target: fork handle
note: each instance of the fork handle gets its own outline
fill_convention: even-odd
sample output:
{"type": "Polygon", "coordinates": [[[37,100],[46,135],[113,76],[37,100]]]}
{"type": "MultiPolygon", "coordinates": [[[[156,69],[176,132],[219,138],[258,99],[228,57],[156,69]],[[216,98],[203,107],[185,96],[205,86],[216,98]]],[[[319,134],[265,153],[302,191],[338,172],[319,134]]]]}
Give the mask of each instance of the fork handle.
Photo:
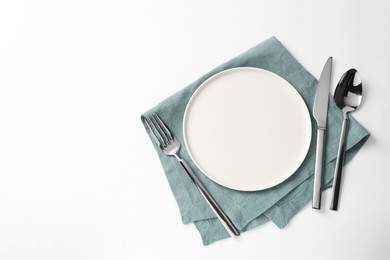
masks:
{"type": "Polygon", "coordinates": [[[222,209],[204,186],[199,179],[192,170],[188,164],[185,160],[178,156],[176,156],[180,163],[188,174],[192,180],[199,191],[205,199],[225,228],[231,236],[236,235],[234,236],[238,236],[240,235],[240,231],[238,230],[230,219],[222,209]]]}

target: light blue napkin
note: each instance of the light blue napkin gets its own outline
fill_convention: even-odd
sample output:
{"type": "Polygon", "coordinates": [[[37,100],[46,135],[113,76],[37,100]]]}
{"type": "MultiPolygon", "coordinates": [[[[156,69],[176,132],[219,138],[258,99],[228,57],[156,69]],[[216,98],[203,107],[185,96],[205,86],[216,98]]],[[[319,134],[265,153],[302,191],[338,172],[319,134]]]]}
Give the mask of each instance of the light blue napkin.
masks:
{"type": "MultiPolygon", "coordinates": [[[[187,103],[195,90],[209,77],[224,70],[236,67],[256,67],[271,71],[286,79],[302,96],[308,107],[309,111],[312,111],[314,97],[318,81],[296,60],[276,38],[272,37],[238,56],[212,70],[194,82],[163,101],[142,115],[141,120],[146,115],[157,112],[182,144],[181,155],[189,164],[225,212],[241,232],[254,228],[270,220],[280,228],[284,227],[298,211],[311,201],[312,195],[315,158],[316,122],[312,117],[312,138],[310,148],[305,160],[301,166],[289,179],[278,185],[266,190],[254,192],[245,192],[232,190],[219,185],[209,179],[199,171],[191,160],[184,145],[182,129],[182,120],[187,103]]],[[[171,189],[179,207],[183,224],[193,222],[197,228],[202,238],[203,244],[206,245],[229,236],[227,232],[202,197],[178,161],[173,157],[165,156],[151,139],[160,159],[171,189]]],[[[330,188],[332,180],[342,120],[342,114],[331,98],[329,106],[326,150],[325,155],[324,188],[330,188]]],[[[351,118],[346,151],[346,163],[350,161],[369,137],[369,133],[352,117],[351,118]]],[[[159,195],[155,194],[157,200],[159,195]]],[[[284,158],[280,158],[282,163],[284,158]]]]}

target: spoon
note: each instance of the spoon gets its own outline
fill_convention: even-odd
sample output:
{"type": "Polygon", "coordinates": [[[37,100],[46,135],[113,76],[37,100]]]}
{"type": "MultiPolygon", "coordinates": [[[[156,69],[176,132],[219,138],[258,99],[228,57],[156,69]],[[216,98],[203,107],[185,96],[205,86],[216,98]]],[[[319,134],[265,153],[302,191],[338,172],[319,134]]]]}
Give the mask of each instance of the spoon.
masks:
{"type": "Polygon", "coordinates": [[[356,109],[360,105],[362,97],[362,82],[359,74],[356,69],[351,69],[344,73],[336,87],[334,94],[334,98],[336,105],[340,108],[343,113],[343,121],[341,131],[338,151],[334,176],[333,185],[333,189],[331,205],[330,210],[337,210],[339,197],[341,179],[343,164],[344,164],[345,144],[349,121],[348,114],[356,109]]]}

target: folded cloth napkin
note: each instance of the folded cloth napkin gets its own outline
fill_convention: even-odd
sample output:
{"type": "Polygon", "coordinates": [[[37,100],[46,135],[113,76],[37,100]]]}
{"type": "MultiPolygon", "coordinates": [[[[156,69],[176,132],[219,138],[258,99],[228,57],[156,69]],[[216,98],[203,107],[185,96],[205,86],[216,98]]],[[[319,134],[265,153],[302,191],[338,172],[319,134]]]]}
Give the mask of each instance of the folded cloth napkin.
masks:
{"type": "MultiPolygon", "coordinates": [[[[236,67],[257,67],[276,73],[294,86],[304,99],[309,110],[311,111],[318,81],[299,63],[275,37],[271,37],[258,45],[214,69],[194,82],[163,101],[145,113],[140,117],[144,123],[144,116],[157,112],[182,144],[180,154],[186,160],[221,207],[241,232],[254,228],[270,220],[280,228],[284,227],[296,213],[304,207],[312,198],[313,179],[315,158],[316,123],[312,117],[312,140],[307,156],[298,170],[288,179],[279,185],[262,191],[248,192],[238,191],[226,188],[207,178],[192,162],[184,145],[182,129],[183,116],[187,103],[194,92],[203,82],[211,76],[224,70],[236,67]]],[[[171,189],[179,207],[183,224],[194,223],[201,235],[203,244],[207,245],[215,241],[229,237],[227,232],[207,204],[179,162],[173,157],[165,156],[154,143],[171,189]]],[[[330,99],[327,128],[324,177],[324,189],[331,186],[342,120],[342,113],[335,105],[332,98],[330,99]]],[[[368,138],[369,134],[355,119],[351,117],[346,147],[346,164],[356,154],[368,138]]]]}

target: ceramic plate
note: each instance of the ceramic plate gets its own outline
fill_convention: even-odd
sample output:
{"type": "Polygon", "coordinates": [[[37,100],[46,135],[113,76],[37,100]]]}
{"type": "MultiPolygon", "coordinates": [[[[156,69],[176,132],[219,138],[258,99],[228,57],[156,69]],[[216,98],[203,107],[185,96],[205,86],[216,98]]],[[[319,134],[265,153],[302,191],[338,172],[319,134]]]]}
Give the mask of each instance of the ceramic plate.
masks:
{"type": "Polygon", "coordinates": [[[266,189],[279,184],[287,179],[297,170],[304,160],[309,148],[311,137],[311,122],[309,112],[303,99],[293,86],[276,74],[262,69],[247,67],[242,67],[223,71],[209,78],[194,92],[185,110],[183,130],[185,144],[191,158],[200,170],[212,180],[228,188],[245,191],[254,191],[266,189]]]}

